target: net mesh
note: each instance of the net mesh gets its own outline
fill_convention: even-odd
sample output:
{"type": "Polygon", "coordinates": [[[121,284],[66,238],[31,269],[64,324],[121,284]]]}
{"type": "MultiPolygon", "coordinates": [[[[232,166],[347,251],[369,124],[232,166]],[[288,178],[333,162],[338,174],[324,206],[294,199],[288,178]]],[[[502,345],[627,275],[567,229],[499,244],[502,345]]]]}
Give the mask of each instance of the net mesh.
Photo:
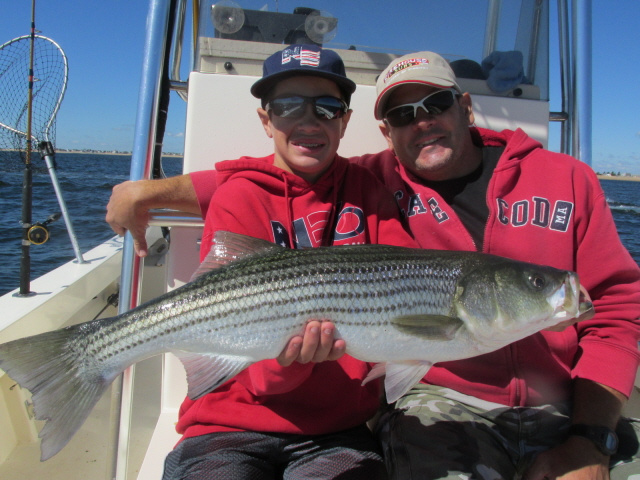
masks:
{"type": "MultiPolygon", "coordinates": [[[[0,46],[0,161],[24,162],[26,157],[27,143],[28,117],[29,68],[30,60],[31,36],[27,35],[10,41],[0,46]]],[[[31,151],[38,152],[38,142],[48,141],[55,145],[55,118],[66,89],[68,68],[66,58],[61,48],[52,40],[37,34],[34,39],[33,54],[32,117],[31,122],[31,151]]]]}

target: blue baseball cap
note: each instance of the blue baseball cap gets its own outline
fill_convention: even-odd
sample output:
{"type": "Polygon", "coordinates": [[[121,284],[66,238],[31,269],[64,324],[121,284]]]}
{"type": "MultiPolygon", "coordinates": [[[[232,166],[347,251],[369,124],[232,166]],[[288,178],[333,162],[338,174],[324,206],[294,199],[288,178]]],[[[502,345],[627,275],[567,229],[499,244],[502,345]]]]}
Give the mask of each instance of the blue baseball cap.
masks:
{"type": "Polygon", "coordinates": [[[278,82],[288,77],[300,75],[318,76],[334,81],[343,93],[348,105],[352,93],[356,90],[356,85],[353,81],[347,78],[343,61],[337,53],[331,50],[323,49],[316,45],[297,44],[288,47],[281,51],[274,53],[265,60],[263,66],[263,77],[251,86],[251,92],[254,97],[262,99],[274,86],[278,82]]]}

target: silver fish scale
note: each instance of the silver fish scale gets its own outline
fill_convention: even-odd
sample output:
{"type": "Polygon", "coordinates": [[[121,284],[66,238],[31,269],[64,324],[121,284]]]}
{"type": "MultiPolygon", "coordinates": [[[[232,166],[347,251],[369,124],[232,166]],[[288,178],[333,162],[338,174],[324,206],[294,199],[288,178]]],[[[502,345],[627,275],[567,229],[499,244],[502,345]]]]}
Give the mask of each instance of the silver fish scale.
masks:
{"type": "Polygon", "coordinates": [[[301,330],[308,319],[332,319],[344,336],[355,327],[391,329],[390,320],[399,315],[426,314],[449,315],[457,278],[461,275],[461,267],[450,260],[441,261],[443,251],[432,257],[424,252],[377,245],[303,250],[283,250],[281,254],[259,255],[234,263],[205,275],[188,285],[122,315],[74,346],[102,363],[118,356],[122,360],[139,359],[172,349],[223,353],[254,354],[267,348],[267,358],[277,355],[291,336],[301,330]]]}

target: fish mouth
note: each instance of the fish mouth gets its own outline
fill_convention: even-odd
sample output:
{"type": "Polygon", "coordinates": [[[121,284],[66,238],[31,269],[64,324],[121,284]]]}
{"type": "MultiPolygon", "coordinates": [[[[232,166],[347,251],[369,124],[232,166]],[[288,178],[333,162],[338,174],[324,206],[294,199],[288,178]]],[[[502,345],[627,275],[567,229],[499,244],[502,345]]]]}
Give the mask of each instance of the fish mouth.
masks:
{"type": "Polygon", "coordinates": [[[586,320],[592,318],[595,314],[594,306],[590,297],[585,287],[580,284],[579,310],[578,321],[586,320]]]}
{"type": "Polygon", "coordinates": [[[552,318],[560,321],[553,326],[547,328],[546,330],[553,331],[561,331],[570,326],[580,321],[589,319],[593,317],[595,313],[593,304],[588,292],[585,287],[580,284],[576,274],[571,273],[552,298],[561,299],[563,301],[556,306],[554,314],[552,318]]]}

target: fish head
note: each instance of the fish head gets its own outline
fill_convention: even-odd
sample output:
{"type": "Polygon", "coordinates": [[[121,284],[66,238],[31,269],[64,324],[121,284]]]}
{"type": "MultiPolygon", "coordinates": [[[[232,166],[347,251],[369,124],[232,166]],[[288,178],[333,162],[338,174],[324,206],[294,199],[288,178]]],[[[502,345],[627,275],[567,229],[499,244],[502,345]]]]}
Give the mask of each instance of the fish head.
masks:
{"type": "Polygon", "coordinates": [[[491,257],[491,261],[479,264],[462,276],[459,283],[454,307],[458,316],[479,341],[484,342],[492,348],[498,343],[502,346],[526,337],[541,330],[561,330],[579,321],[593,316],[593,306],[586,290],[581,286],[576,273],[551,267],[521,262],[499,257],[491,257]]]}

